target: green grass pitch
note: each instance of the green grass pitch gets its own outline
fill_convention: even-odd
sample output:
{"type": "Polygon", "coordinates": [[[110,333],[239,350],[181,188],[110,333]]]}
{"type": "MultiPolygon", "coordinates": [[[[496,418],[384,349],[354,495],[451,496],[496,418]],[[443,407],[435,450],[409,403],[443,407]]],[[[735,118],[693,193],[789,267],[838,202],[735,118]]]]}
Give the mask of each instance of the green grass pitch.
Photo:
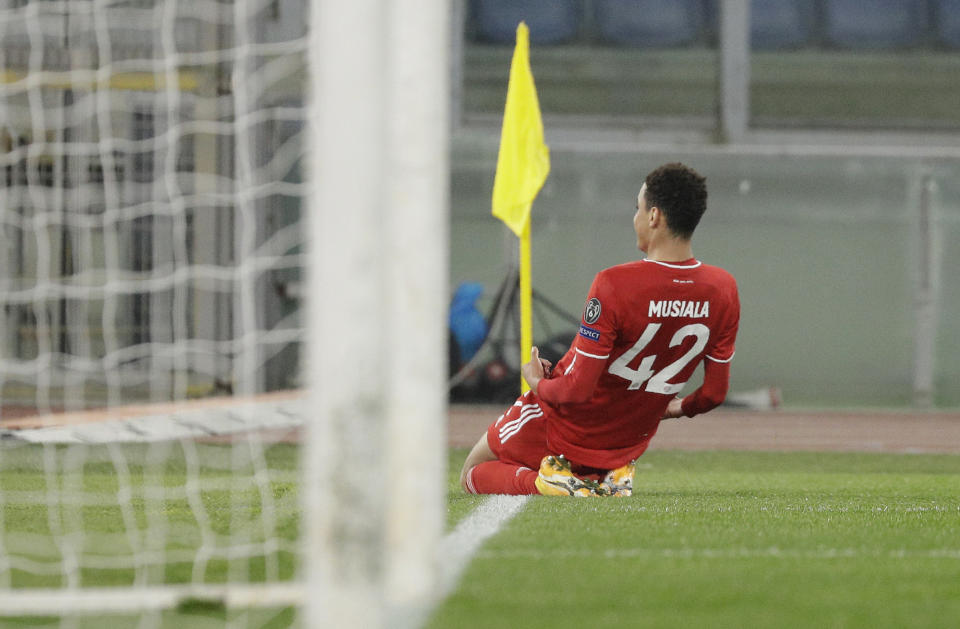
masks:
{"type": "MultiPolygon", "coordinates": [[[[572,499],[537,497],[482,548],[464,574],[460,587],[435,614],[429,627],[581,627],[621,629],[625,627],[960,627],[960,457],[831,453],[653,452],[641,458],[632,499],[572,499]]],[[[461,494],[451,476],[450,509],[451,526],[482,498],[461,494]]],[[[451,458],[452,473],[462,458],[451,458]]]]}
{"type": "MultiPolygon", "coordinates": [[[[777,453],[652,451],[641,459],[633,498],[584,500],[533,497],[520,513],[482,547],[464,573],[459,586],[431,617],[428,627],[559,627],[955,627],[960,625],[960,457],[831,453],[777,453]]],[[[254,581],[272,572],[284,580],[295,575],[298,532],[297,446],[269,445],[260,459],[226,446],[204,445],[191,454],[174,444],[164,453],[138,446],[45,449],[37,446],[4,447],[0,470],[0,514],[7,587],[59,587],[63,575],[44,571],[58,562],[54,532],[82,536],[89,563],[78,573],[83,585],[121,585],[133,579],[133,568],[96,569],[110,556],[129,564],[125,519],[132,517],[141,532],[167,526],[167,550],[187,559],[148,567],[149,578],[174,583],[190,582],[195,569],[190,552],[204,542],[217,547],[242,539],[255,543],[263,540],[262,519],[266,488],[281,549],[271,555],[234,560],[212,557],[206,564],[203,578],[212,583],[228,581],[231,571],[243,570],[254,581]],[[52,488],[62,503],[52,518],[46,502],[52,488]],[[184,485],[192,473],[199,475],[193,504],[184,485]],[[130,494],[126,511],[118,505],[121,492],[130,494]],[[208,522],[201,528],[196,516],[200,504],[208,522]],[[125,476],[117,473],[118,460],[126,461],[125,476]]],[[[159,615],[156,627],[214,627],[230,620],[240,627],[297,627],[297,613],[290,609],[229,611],[197,604],[159,615]]],[[[456,483],[464,449],[450,452],[448,524],[452,528],[486,498],[463,494],[456,483]]],[[[0,627],[62,626],[59,618],[0,618],[0,627]]],[[[110,617],[110,627],[138,627],[139,618],[110,617]]],[[[69,626],[102,628],[104,619],[89,617],[69,626]]]]}
{"type": "MultiPolygon", "coordinates": [[[[291,580],[295,575],[300,512],[298,493],[299,448],[289,444],[265,445],[262,450],[243,445],[169,444],[152,445],[72,446],[6,445],[0,451],[0,613],[5,588],[39,588],[131,586],[138,577],[152,584],[186,584],[197,578],[213,584],[231,581],[291,580]],[[266,540],[274,540],[277,548],[232,559],[227,548],[248,545],[263,548],[266,540]],[[65,556],[57,542],[68,537],[79,556],[65,556]],[[68,577],[62,567],[73,559],[81,566],[68,577]],[[202,547],[207,559],[195,560],[202,547]]],[[[129,615],[81,616],[65,620],[58,617],[0,617],[0,627],[45,627],[117,628],[155,626],[176,628],[233,626],[274,628],[294,626],[296,613],[293,609],[226,610],[221,606],[201,602],[185,604],[147,619],[129,615]]]]}

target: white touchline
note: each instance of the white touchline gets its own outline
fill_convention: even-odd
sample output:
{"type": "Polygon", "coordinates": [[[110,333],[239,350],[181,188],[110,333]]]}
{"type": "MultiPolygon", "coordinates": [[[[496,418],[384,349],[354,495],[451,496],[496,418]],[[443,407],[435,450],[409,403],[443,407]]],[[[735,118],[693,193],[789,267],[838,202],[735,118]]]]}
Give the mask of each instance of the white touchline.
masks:
{"type": "Polygon", "coordinates": [[[769,558],[823,560],[851,558],[904,559],[947,559],[960,560],[960,548],[907,549],[821,548],[809,549],[772,547],[759,548],[736,547],[725,548],[625,548],[602,551],[588,550],[547,550],[481,551],[476,556],[488,559],[544,559],[567,560],[580,558],[627,559],[661,559],[666,558],[693,559],[769,558]]]}
{"type": "Polygon", "coordinates": [[[464,569],[477,551],[488,538],[496,534],[501,528],[506,523],[524,507],[531,496],[491,495],[466,518],[459,523],[454,530],[445,536],[441,543],[439,555],[442,559],[440,570],[440,601],[455,590],[464,569]]]}
{"type": "MultiPolygon", "coordinates": [[[[496,534],[502,526],[521,510],[528,501],[531,496],[491,495],[439,542],[438,555],[441,561],[437,597],[433,600],[438,606],[456,589],[463,571],[486,540],[496,534]]],[[[409,615],[394,614],[392,618],[392,626],[401,629],[418,629],[425,624],[434,610],[421,608],[412,611],[409,615]]]]}
{"type": "Polygon", "coordinates": [[[433,612],[455,589],[465,568],[486,540],[496,534],[504,524],[520,511],[531,496],[490,495],[449,533],[439,542],[437,556],[439,560],[439,580],[436,595],[432,600],[433,607],[418,605],[414,608],[389,611],[390,626],[396,629],[419,629],[425,625],[433,612]]]}

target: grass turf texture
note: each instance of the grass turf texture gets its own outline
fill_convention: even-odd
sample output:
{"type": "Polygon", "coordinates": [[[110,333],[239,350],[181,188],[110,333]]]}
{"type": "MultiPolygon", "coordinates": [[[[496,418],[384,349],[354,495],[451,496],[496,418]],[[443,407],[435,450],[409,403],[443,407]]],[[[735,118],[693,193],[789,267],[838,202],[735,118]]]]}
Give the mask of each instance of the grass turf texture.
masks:
{"type": "MultiPolygon", "coordinates": [[[[954,627],[960,616],[960,457],[862,454],[671,452],[653,451],[640,460],[636,495],[630,499],[574,500],[535,497],[474,559],[456,591],[433,616],[430,627],[676,627],[680,626],[821,627],[954,627]]],[[[259,462],[244,449],[202,444],[191,455],[176,444],[165,452],[139,446],[48,448],[25,446],[4,449],[0,470],[2,537],[11,586],[55,587],[63,583],[59,571],[43,573],[59,561],[51,527],[60,527],[60,535],[82,531],[89,557],[130,562],[120,493],[129,493],[127,516],[132,516],[141,534],[166,523],[168,552],[189,554],[204,540],[196,518],[199,504],[208,519],[206,543],[223,548],[234,534],[255,543],[262,541],[263,488],[267,488],[279,541],[295,545],[298,536],[297,447],[287,445],[267,446],[259,462]],[[196,477],[200,502],[191,504],[184,486],[190,475],[196,477]],[[47,507],[50,488],[60,493],[54,518],[47,507]]],[[[241,626],[285,627],[296,623],[295,609],[230,611],[214,606],[189,604],[157,616],[158,627],[220,627],[227,619],[241,626]]],[[[296,556],[281,549],[274,554],[230,561],[213,556],[203,570],[206,582],[227,582],[231,568],[247,571],[249,581],[262,580],[269,569],[285,579],[293,578],[296,556]]],[[[466,450],[455,450],[449,456],[448,526],[452,528],[486,498],[462,494],[457,477],[466,450]]],[[[78,573],[83,586],[126,584],[135,576],[132,568],[97,569],[84,567],[78,573]]],[[[193,560],[154,565],[146,570],[154,582],[182,583],[192,580],[193,560]]],[[[59,626],[60,618],[0,618],[0,626],[59,626]]],[[[110,627],[138,626],[139,618],[112,615],[110,627]]],[[[75,626],[103,627],[104,618],[84,617],[75,626]]],[[[157,542],[144,537],[145,548],[157,542]]]]}
{"type": "MultiPolygon", "coordinates": [[[[249,582],[294,579],[300,511],[298,492],[299,448],[288,444],[265,445],[261,451],[242,443],[234,446],[172,443],[159,445],[65,446],[7,445],[0,452],[0,550],[5,570],[1,574],[0,599],[7,588],[58,588],[67,586],[58,539],[68,538],[79,555],[66,559],[79,562],[72,585],[85,587],[130,586],[138,576],[151,584],[185,584],[201,578],[205,583],[227,583],[231,578],[249,582]],[[228,548],[275,543],[278,548],[230,558],[228,548]]],[[[161,627],[218,627],[229,621],[240,627],[292,627],[295,609],[228,610],[206,602],[188,602],[175,609],[151,617],[161,627]]],[[[73,618],[69,627],[144,627],[138,615],[91,615],[73,618]]],[[[0,627],[61,626],[59,616],[38,617],[0,617],[0,627]]]]}
{"type": "MultiPolygon", "coordinates": [[[[537,497],[482,548],[464,575],[459,588],[437,612],[429,627],[662,627],[956,627],[960,619],[960,457],[827,453],[650,452],[641,459],[632,499],[573,500],[537,497]]],[[[460,466],[452,458],[450,508],[453,520],[478,499],[460,494],[453,473],[460,466]]]]}

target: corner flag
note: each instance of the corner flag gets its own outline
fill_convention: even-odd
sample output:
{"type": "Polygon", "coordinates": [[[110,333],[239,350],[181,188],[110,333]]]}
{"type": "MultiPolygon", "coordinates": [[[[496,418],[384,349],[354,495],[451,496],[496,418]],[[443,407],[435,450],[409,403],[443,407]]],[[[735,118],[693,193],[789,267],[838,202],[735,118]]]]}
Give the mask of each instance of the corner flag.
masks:
{"type": "MultiPolygon", "coordinates": [[[[530,211],[534,199],[542,187],[550,170],[549,151],[544,142],[540,109],[529,61],[529,28],[521,21],[517,28],[515,49],[511,65],[499,152],[493,191],[492,214],[503,221],[519,238],[520,346],[521,361],[530,356],[532,344],[532,295],[530,241],[530,211]]],[[[529,386],[521,377],[521,393],[529,391],[529,386]]]]}
{"type": "Polygon", "coordinates": [[[517,28],[515,49],[511,65],[501,137],[493,191],[492,214],[502,220],[520,238],[528,222],[533,200],[541,189],[550,169],[549,152],[543,138],[543,128],[538,100],[529,61],[529,28],[521,21],[517,28]]]}

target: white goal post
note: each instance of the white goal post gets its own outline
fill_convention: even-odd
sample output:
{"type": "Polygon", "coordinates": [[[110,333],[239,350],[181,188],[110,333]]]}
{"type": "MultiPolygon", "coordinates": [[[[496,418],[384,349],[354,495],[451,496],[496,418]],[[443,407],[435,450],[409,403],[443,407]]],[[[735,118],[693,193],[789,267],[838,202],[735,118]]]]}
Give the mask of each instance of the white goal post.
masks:
{"type": "Polygon", "coordinates": [[[312,59],[319,70],[311,115],[317,195],[311,238],[317,244],[309,291],[312,297],[311,406],[321,420],[311,423],[311,445],[318,449],[308,476],[316,529],[310,532],[312,567],[320,588],[307,620],[311,627],[399,627],[414,622],[440,589],[437,551],[442,534],[445,466],[445,356],[447,250],[448,4],[445,0],[329,2],[321,2],[313,20],[312,59]]]}
{"type": "Polygon", "coordinates": [[[132,626],[161,626],[185,604],[222,605],[229,626],[261,626],[286,613],[299,626],[415,626],[436,597],[446,482],[446,351],[450,5],[437,0],[0,0],[0,427],[0,617],[45,616],[71,627],[85,617],[132,616],[132,626]]]}

